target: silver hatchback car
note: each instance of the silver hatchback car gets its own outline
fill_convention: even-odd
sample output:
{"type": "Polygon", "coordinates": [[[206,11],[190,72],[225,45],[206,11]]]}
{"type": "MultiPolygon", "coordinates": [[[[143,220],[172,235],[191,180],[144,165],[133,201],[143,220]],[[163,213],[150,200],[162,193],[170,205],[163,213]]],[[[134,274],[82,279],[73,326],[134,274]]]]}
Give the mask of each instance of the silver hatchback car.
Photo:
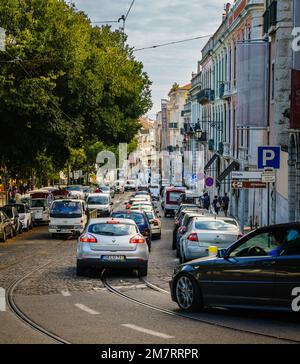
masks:
{"type": "Polygon", "coordinates": [[[90,220],[83,233],[78,239],[77,250],[77,276],[85,275],[86,268],[126,268],[137,269],[140,276],[146,276],[148,266],[149,252],[146,240],[140,233],[136,224],[133,220],[118,218],[99,218],[90,220]]]}

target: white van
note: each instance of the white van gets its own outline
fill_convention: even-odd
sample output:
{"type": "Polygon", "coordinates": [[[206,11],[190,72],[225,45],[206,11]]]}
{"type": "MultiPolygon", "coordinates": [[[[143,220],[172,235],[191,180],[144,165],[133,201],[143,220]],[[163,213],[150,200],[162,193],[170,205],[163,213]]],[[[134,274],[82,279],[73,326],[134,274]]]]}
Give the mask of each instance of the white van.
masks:
{"type": "Polygon", "coordinates": [[[52,235],[53,239],[54,238],[61,234],[66,234],[79,235],[83,232],[88,220],[88,211],[85,203],[83,200],[73,199],[64,199],[60,200],[56,200],[51,204],[50,211],[50,218],[49,231],[52,235]]]}
{"type": "Polygon", "coordinates": [[[160,188],[159,184],[151,184],[149,187],[149,188],[151,195],[152,199],[156,200],[158,201],[160,197],[160,188]]]}
{"type": "Polygon", "coordinates": [[[111,196],[109,194],[105,193],[92,193],[94,194],[89,194],[87,198],[87,205],[89,210],[97,209],[97,217],[109,217],[112,211],[112,206],[113,204],[111,200],[111,196]]]}
{"type": "Polygon", "coordinates": [[[121,180],[117,180],[115,183],[115,189],[116,193],[124,193],[125,191],[125,181],[121,180]]]}

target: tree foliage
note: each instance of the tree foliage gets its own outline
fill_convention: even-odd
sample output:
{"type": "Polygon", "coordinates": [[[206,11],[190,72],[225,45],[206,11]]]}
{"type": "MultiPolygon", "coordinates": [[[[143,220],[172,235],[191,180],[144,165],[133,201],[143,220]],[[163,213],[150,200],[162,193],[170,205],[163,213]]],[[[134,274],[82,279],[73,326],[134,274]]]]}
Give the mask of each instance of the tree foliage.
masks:
{"type": "Polygon", "coordinates": [[[138,118],[151,107],[150,81],[141,63],[134,58],[132,50],[124,42],[124,36],[118,31],[113,32],[109,27],[93,27],[85,14],[77,10],[74,5],[67,4],[61,0],[7,0],[0,3],[0,26],[7,30],[7,39],[6,52],[0,52],[0,165],[7,167],[14,174],[25,174],[32,169],[38,169],[41,165],[41,156],[51,161],[54,170],[61,168],[74,157],[82,157],[82,164],[93,162],[89,145],[114,148],[119,142],[131,142],[139,128],[138,118]]]}

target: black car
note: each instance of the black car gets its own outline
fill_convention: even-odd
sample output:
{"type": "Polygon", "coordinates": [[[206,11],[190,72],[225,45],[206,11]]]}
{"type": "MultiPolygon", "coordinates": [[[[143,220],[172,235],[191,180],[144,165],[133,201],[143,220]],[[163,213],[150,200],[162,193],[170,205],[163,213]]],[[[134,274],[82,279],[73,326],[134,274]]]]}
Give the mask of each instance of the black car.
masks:
{"type": "Polygon", "coordinates": [[[300,286],[300,222],[264,227],[260,228],[246,235],[226,249],[219,250],[217,256],[197,259],[176,267],[170,286],[172,298],[183,311],[193,311],[212,306],[239,308],[272,309],[292,311],[292,303],[295,298],[292,293],[300,286]]]}
{"type": "Polygon", "coordinates": [[[14,235],[14,229],[10,219],[3,211],[0,211],[0,241],[2,242],[6,242],[7,237],[11,237],[11,239],[14,235]]]}
{"type": "Polygon", "coordinates": [[[111,217],[118,218],[122,218],[134,220],[138,227],[140,232],[146,239],[148,246],[150,252],[151,250],[151,240],[152,242],[151,226],[148,218],[146,213],[143,211],[133,210],[135,211],[127,210],[125,211],[115,211],[111,213],[111,217]]]}
{"type": "Polygon", "coordinates": [[[13,226],[14,232],[14,237],[17,233],[21,234],[22,232],[23,227],[21,221],[20,221],[18,212],[16,208],[12,205],[7,205],[1,208],[1,209],[10,219],[13,226]]]}

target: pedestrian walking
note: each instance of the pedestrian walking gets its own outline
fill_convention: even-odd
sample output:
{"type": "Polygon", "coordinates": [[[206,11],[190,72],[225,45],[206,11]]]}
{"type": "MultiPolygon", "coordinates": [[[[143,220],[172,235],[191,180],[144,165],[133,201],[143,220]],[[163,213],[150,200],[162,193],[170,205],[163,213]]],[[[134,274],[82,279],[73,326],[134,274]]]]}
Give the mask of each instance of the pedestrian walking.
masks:
{"type": "Polygon", "coordinates": [[[221,207],[220,198],[218,196],[214,196],[213,203],[214,210],[217,215],[218,215],[221,207]]]}
{"type": "Polygon", "coordinates": [[[208,193],[206,193],[208,192],[204,193],[202,201],[203,203],[203,208],[207,210],[209,210],[210,206],[210,198],[208,193]]]}
{"type": "Polygon", "coordinates": [[[222,208],[226,217],[227,217],[228,212],[229,204],[230,201],[227,193],[225,193],[222,199],[222,208]]]}

